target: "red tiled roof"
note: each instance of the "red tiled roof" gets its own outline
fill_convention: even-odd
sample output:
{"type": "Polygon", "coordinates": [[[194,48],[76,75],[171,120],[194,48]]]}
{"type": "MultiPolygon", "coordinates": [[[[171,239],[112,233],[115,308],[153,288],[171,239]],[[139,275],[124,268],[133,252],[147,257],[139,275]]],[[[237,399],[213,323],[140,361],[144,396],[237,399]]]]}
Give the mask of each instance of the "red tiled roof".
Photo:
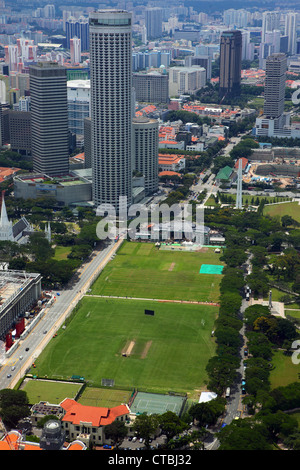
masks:
{"type": "Polygon", "coordinates": [[[63,421],[71,422],[79,425],[81,421],[90,422],[92,423],[92,426],[104,426],[110,424],[115,421],[117,417],[128,414],[129,411],[126,405],[122,405],[111,408],[104,407],[86,406],[78,403],[74,400],[70,399],[65,399],[61,404],[62,408],[66,411],[66,413],[62,420],[63,421]]]}
{"type": "Polygon", "coordinates": [[[239,160],[242,160],[242,166],[243,170],[247,165],[248,163],[248,159],[247,159],[243,157],[239,159],[238,159],[235,164],[235,168],[238,168],[239,166],[239,160]]]}

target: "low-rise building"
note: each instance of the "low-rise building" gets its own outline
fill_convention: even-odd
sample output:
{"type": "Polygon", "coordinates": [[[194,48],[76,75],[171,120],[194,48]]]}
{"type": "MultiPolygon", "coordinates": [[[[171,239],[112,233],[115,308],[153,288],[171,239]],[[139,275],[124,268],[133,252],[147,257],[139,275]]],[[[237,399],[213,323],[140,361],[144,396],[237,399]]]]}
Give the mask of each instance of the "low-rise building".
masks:
{"type": "Polygon", "coordinates": [[[183,169],[185,168],[185,160],[184,156],[180,155],[160,154],[159,155],[159,159],[158,164],[160,171],[171,171],[178,172],[183,169]]]}
{"type": "Polygon", "coordinates": [[[106,407],[86,406],[79,403],[72,399],[66,398],[60,405],[63,411],[62,426],[66,436],[66,439],[72,441],[78,439],[88,445],[91,444],[95,445],[110,444],[111,440],[105,433],[106,426],[110,425],[115,421],[120,421],[128,424],[130,421],[130,408],[125,404],[110,408],[106,407]]]}
{"type": "Polygon", "coordinates": [[[14,195],[16,198],[31,199],[35,199],[39,197],[50,197],[65,205],[70,205],[76,202],[86,202],[92,200],[92,182],[85,178],[77,176],[74,172],[70,172],[70,174],[56,177],[50,177],[44,174],[33,174],[19,175],[14,178],[14,195]]]}

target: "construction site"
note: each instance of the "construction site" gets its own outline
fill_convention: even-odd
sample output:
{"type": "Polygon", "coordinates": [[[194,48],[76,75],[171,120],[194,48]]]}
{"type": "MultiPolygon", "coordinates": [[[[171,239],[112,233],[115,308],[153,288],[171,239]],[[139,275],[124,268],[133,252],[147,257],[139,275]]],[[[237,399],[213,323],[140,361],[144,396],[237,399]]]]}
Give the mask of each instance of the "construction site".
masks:
{"type": "Polygon", "coordinates": [[[263,182],[269,184],[276,184],[283,188],[290,186],[294,186],[299,187],[300,183],[300,148],[279,148],[267,148],[255,149],[249,159],[249,163],[247,169],[244,173],[243,177],[243,181],[249,184],[259,182],[263,182]]]}

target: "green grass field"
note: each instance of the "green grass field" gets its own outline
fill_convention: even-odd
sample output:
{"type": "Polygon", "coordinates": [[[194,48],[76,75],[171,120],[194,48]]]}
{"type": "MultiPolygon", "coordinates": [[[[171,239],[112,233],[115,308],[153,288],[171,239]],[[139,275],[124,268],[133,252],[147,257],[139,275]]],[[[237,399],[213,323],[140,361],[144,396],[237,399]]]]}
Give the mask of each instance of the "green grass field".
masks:
{"type": "Polygon", "coordinates": [[[220,254],[214,253],[214,248],[208,248],[201,252],[166,251],[157,249],[154,244],[129,242],[124,242],[117,255],[105,268],[92,287],[91,294],[96,295],[157,299],[200,301],[216,302],[219,298],[219,285],[222,275],[206,274],[199,274],[201,264],[209,264],[224,265],[220,260],[220,254]]]}
{"type": "Polygon", "coordinates": [[[264,215],[269,215],[273,217],[277,217],[281,219],[282,216],[287,215],[291,216],[294,219],[299,222],[300,222],[300,205],[296,202],[292,202],[288,203],[276,204],[269,206],[265,206],[264,209],[264,215]]]}
{"type": "Polygon", "coordinates": [[[22,388],[27,394],[30,404],[38,403],[41,401],[47,401],[51,404],[58,404],[67,397],[70,398],[74,398],[82,386],[77,383],[68,383],[51,381],[41,380],[29,380],[24,382],[22,388]]]}
{"type": "Polygon", "coordinates": [[[286,356],[280,351],[275,351],[273,357],[272,362],[275,367],[275,369],[271,371],[270,377],[271,387],[272,389],[276,388],[280,386],[285,386],[293,382],[298,382],[298,375],[300,372],[300,366],[296,364],[293,364],[291,356],[286,356]]]}
{"type": "Polygon", "coordinates": [[[172,390],[192,393],[205,385],[206,374],[205,369],[208,359],[214,354],[215,344],[211,334],[218,311],[217,307],[202,305],[145,301],[96,298],[85,296],[76,314],[64,330],[60,330],[58,336],[51,341],[36,361],[35,373],[41,376],[69,378],[73,375],[84,376],[90,385],[99,386],[103,378],[115,380],[115,386],[131,390],[135,387],[147,391],[155,391],[159,392],[172,390]],[[133,340],[134,346],[129,357],[123,357],[122,354],[133,340]],[[156,312],[154,316],[144,314],[145,307],[156,312]]]}
{"type": "Polygon", "coordinates": [[[90,406],[111,407],[118,406],[122,403],[128,403],[133,392],[128,390],[119,390],[113,389],[109,387],[106,388],[86,387],[81,396],[78,400],[79,403],[86,406],[90,406]]]}

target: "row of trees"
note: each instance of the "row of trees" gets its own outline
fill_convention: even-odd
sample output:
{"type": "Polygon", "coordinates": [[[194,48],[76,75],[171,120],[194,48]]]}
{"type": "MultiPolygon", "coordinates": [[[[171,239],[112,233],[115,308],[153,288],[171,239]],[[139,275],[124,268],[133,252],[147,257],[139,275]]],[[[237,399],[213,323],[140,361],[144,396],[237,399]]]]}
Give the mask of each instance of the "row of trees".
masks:
{"type": "MultiPolygon", "coordinates": [[[[268,265],[270,256],[285,268],[279,273],[283,276],[295,277],[299,271],[299,234],[297,230],[286,232],[286,224],[291,220],[278,221],[265,216],[260,212],[238,212],[228,208],[207,210],[206,225],[223,230],[226,238],[226,248],[223,253],[223,260],[227,265],[221,285],[221,301],[220,314],[216,324],[217,356],[211,359],[207,367],[210,380],[208,386],[213,388],[220,395],[225,387],[234,384],[237,377],[236,369],[240,366],[240,354],[241,338],[239,334],[242,322],[238,315],[244,284],[242,267],[248,256],[252,254],[253,273],[247,277],[247,283],[257,295],[266,294],[269,289],[268,265]],[[280,256],[271,254],[284,243],[290,246],[280,256]]],[[[271,450],[280,440],[287,448],[300,449],[300,434],[296,418],[284,412],[300,406],[299,383],[271,390],[270,375],[272,368],[272,358],[275,350],[281,350],[287,355],[291,354],[291,346],[294,340],[299,338],[299,334],[293,323],[287,319],[271,315],[268,306],[254,305],[247,308],[244,315],[246,330],[248,351],[250,355],[245,372],[247,394],[243,400],[253,417],[234,421],[219,432],[220,450],[271,450]]]]}

